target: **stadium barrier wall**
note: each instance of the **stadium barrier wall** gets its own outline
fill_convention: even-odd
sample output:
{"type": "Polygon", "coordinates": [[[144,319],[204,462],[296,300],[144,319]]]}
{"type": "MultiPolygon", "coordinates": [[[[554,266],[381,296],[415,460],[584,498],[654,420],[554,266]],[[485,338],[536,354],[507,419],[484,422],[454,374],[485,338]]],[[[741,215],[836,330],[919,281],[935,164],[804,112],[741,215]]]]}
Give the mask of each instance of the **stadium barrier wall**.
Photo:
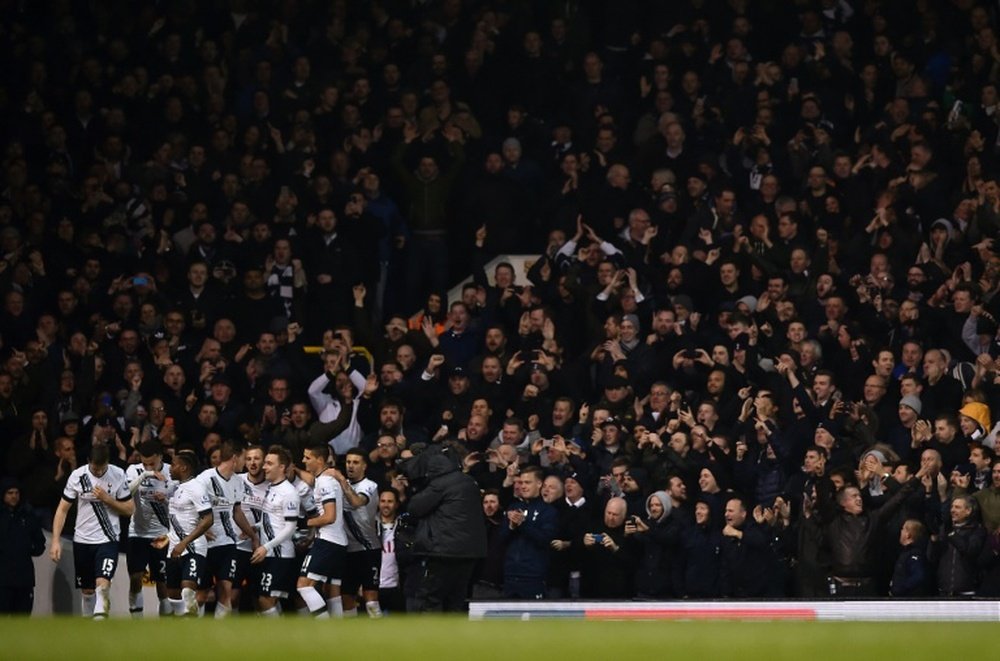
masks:
{"type": "Polygon", "coordinates": [[[526,620],[551,618],[601,620],[744,620],[835,621],[923,621],[934,622],[967,621],[1000,622],[1000,601],[937,601],[933,600],[911,601],[891,600],[849,601],[826,601],[801,601],[737,602],[731,601],[697,602],[474,602],[470,604],[469,619],[474,620],[497,619],[517,619],[526,620]]]}

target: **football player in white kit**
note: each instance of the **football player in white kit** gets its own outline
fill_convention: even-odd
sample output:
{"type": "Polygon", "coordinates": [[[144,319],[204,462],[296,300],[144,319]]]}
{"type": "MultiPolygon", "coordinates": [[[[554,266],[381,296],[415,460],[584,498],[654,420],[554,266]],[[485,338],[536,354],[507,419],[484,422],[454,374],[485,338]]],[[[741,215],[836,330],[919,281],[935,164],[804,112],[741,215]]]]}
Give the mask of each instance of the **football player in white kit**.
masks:
{"type": "MultiPolygon", "coordinates": [[[[263,473],[264,449],[258,445],[252,445],[245,451],[245,464],[246,472],[238,474],[243,483],[243,496],[241,505],[244,515],[250,524],[256,528],[260,525],[267,490],[269,484],[263,473]]],[[[254,548],[252,539],[244,535],[237,543],[235,552],[230,564],[229,582],[232,587],[231,592],[232,596],[231,607],[234,612],[238,611],[241,587],[246,579],[250,594],[254,594],[259,577],[250,562],[252,552],[254,548]]]]}
{"type": "Polygon", "coordinates": [[[62,553],[61,535],[69,512],[75,502],[78,506],[76,524],[73,540],[73,553],[77,588],[82,591],[82,612],[85,617],[106,618],[110,610],[110,584],[116,570],[119,554],[120,516],[131,516],[134,511],[134,503],[123,469],[109,464],[109,448],[105,443],[92,446],[88,464],[75,469],[69,476],[60,502],[54,515],[49,556],[55,562],[59,563],[62,553]]]}
{"type": "Polygon", "coordinates": [[[169,500],[169,515],[170,525],[168,535],[167,587],[173,614],[177,616],[200,616],[197,589],[206,571],[206,557],[208,546],[205,535],[213,525],[213,511],[212,500],[200,480],[196,479],[197,461],[191,452],[180,452],[175,455],[173,467],[175,479],[179,480],[169,500]]]}
{"type": "Polygon", "coordinates": [[[235,475],[237,461],[242,459],[242,450],[238,451],[231,441],[222,443],[220,450],[220,463],[215,467],[204,470],[197,477],[212,500],[214,517],[213,525],[207,536],[208,544],[207,569],[201,588],[200,602],[204,603],[208,600],[214,584],[216,595],[215,618],[225,617],[231,612],[232,596],[231,570],[237,543],[240,539],[240,531],[253,542],[257,537],[256,529],[249,524],[240,504],[244,493],[243,480],[235,475]]]}
{"type": "Polygon", "coordinates": [[[307,520],[307,526],[316,529],[316,535],[309,550],[303,560],[297,583],[297,592],[305,603],[309,613],[318,618],[343,617],[340,590],[347,546],[343,512],[343,491],[328,466],[330,448],[328,444],[321,444],[304,450],[303,462],[306,471],[315,477],[313,497],[320,514],[307,520]],[[316,588],[317,582],[325,586],[325,595],[316,588]]]}
{"type": "Polygon", "coordinates": [[[381,564],[379,594],[380,605],[385,613],[405,613],[405,597],[403,593],[403,578],[396,554],[396,530],[399,519],[400,497],[396,489],[386,488],[379,492],[379,515],[378,526],[382,542],[381,564]]]}
{"type": "Polygon", "coordinates": [[[377,526],[378,498],[378,485],[366,477],[367,455],[361,448],[351,448],[345,455],[345,476],[334,469],[334,475],[340,484],[346,501],[343,508],[348,541],[347,558],[342,587],[344,615],[348,617],[357,615],[357,594],[360,587],[363,594],[366,610],[370,617],[377,618],[382,616],[378,594],[381,564],[381,541],[377,526]]]}
{"type": "Polygon", "coordinates": [[[259,614],[268,617],[280,616],[279,600],[288,596],[294,587],[296,570],[293,538],[299,513],[300,500],[297,491],[286,479],[286,472],[292,461],[285,447],[274,445],[269,448],[264,461],[264,475],[270,482],[265,499],[260,527],[260,545],[252,552],[251,563],[261,565],[257,603],[259,614]]]}
{"type": "Polygon", "coordinates": [[[159,604],[159,616],[173,613],[166,592],[166,548],[156,548],[153,541],[166,535],[169,527],[169,511],[168,502],[171,485],[170,464],[163,462],[161,444],[156,441],[147,441],[137,446],[141,462],[128,466],[125,472],[130,491],[135,499],[135,512],[130,519],[126,557],[130,583],[129,588],[129,610],[133,617],[143,617],[143,574],[148,569],[151,579],[155,582],[159,604]]]}

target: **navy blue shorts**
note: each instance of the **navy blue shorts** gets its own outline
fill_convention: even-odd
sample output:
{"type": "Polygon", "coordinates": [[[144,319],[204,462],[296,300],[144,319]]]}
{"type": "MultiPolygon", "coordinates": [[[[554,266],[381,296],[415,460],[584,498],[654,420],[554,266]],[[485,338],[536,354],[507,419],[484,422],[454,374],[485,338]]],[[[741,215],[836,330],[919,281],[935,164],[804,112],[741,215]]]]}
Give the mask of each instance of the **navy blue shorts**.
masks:
{"type": "Polygon", "coordinates": [[[150,538],[144,538],[130,537],[127,542],[126,555],[128,574],[137,574],[145,572],[148,568],[151,580],[158,583],[166,580],[166,563],[167,557],[166,546],[156,549],[152,544],[154,540],[150,538]]]}
{"type": "Polygon", "coordinates": [[[231,566],[231,562],[235,552],[235,545],[225,545],[208,549],[206,560],[206,570],[199,588],[206,589],[210,588],[215,584],[223,580],[230,580],[231,566]]]}
{"type": "Polygon", "coordinates": [[[200,585],[205,575],[206,561],[204,556],[194,553],[188,552],[177,558],[169,558],[167,562],[167,587],[171,589],[180,589],[183,581],[200,585]]]}
{"type": "Polygon", "coordinates": [[[366,591],[371,590],[378,591],[380,583],[381,557],[381,549],[350,552],[346,554],[346,566],[342,586],[342,594],[353,595],[357,593],[359,587],[366,591]]]}
{"type": "Polygon", "coordinates": [[[337,544],[321,539],[316,539],[303,559],[299,575],[315,581],[324,582],[328,581],[336,585],[340,584],[344,574],[347,553],[346,546],[337,544]]]}
{"type": "Polygon", "coordinates": [[[234,588],[239,589],[242,584],[253,572],[254,567],[251,563],[251,558],[252,554],[250,551],[234,550],[230,558],[229,565],[229,570],[226,579],[231,582],[234,588]]]}
{"type": "Polygon", "coordinates": [[[101,578],[111,581],[116,571],[119,558],[117,542],[108,542],[100,544],[89,544],[73,542],[73,552],[76,584],[76,588],[89,590],[96,588],[96,579],[101,578]]]}
{"type": "Polygon", "coordinates": [[[258,595],[279,598],[285,598],[294,591],[296,578],[296,561],[291,558],[279,558],[269,557],[264,560],[258,584],[259,590],[258,595]]]}

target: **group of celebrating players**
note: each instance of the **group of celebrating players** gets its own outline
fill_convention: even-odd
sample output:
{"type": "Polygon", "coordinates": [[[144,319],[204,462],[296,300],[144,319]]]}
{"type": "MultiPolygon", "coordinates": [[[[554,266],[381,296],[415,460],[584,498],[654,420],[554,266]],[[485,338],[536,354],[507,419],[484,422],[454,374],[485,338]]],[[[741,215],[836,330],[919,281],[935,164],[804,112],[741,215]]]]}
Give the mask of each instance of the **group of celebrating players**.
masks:
{"type": "Polygon", "coordinates": [[[88,462],[71,473],[53,522],[50,558],[58,563],[62,553],[61,535],[74,502],[78,506],[72,546],[77,588],[81,590],[83,616],[106,618],[110,610],[110,585],[118,565],[122,517],[130,517],[125,554],[130,578],[129,609],[135,618],[143,615],[143,578],[146,572],[156,582],[160,616],[201,616],[213,602],[215,618],[225,617],[251,602],[261,616],[277,616],[287,607],[322,618],[356,614],[360,591],[369,617],[382,616],[378,595],[383,531],[378,514],[379,499],[377,483],[365,477],[367,462],[362,450],[347,452],[343,473],[330,465],[331,450],[325,443],[304,450],[300,469],[284,446],[238,448],[228,441],[223,446],[218,465],[200,471],[195,453],[180,450],[165,464],[162,447],[154,440],[138,446],[140,461],[123,469],[110,463],[107,445],[94,445],[88,462]]]}

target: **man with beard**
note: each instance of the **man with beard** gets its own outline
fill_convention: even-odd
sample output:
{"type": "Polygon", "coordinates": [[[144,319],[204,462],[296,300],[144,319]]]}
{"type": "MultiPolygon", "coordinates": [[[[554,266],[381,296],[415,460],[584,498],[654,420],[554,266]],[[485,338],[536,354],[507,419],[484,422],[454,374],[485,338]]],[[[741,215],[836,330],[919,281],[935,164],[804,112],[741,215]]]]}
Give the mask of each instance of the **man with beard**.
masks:
{"type": "Polygon", "coordinates": [[[659,308],[652,315],[652,331],[645,339],[646,344],[652,349],[655,374],[661,374],[672,365],[673,356],[682,348],[680,336],[675,332],[676,314],[672,308],[659,308]]]}
{"type": "Polygon", "coordinates": [[[342,593],[345,617],[357,616],[357,594],[361,588],[368,617],[377,618],[382,616],[378,598],[379,574],[381,563],[381,541],[377,529],[378,485],[367,477],[367,454],[361,448],[352,448],[345,456],[345,474],[333,469],[333,476],[339,483],[344,495],[343,513],[347,534],[347,550],[342,593]]]}
{"type": "Polygon", "coordinates": [[[375,446],[379,438],[386,436],[393,437],[401,450],[414,443],[427,441],[427,433],[422,427],[406,425],[405,420],[407,409],[402,401],[392,398],[385,398],[377,408],[377,424],[370,408],[363,395],[359,403],[358,419],[362,429],[367,431],[361,442],[361,447],[371,453],[375,450],[375,446]],[[373,427],[377,428],[369,432],[373,427]]]}
{"type": "MultiPolygon", "coordinates": [[[[256,528],[260,525],[267,490],[270,484],[263,473],[264,450],[260,445],[247,447],[245,454],[245,472],[238,475],[242,482],[243,494],[240,504],[244,517],[256,528]]],[[[242,535],[236,546],[230,566],[229,581],[232,586],[232,599],[230,605],[235,613],[239,608],[241,587],[246,579],[252,596],[255,596],[254,587],[259,583],[259,577],[251,571],[251,555],[254,549],[254,540],[242,535]]]]}
{"type": "Polygon", "coordinates": [[[479,600],[500,599],[503,595],[503,588],[505,553],[507,537],[501,534],[501,528],[507,524],[505,513],[501,508],[499,491],[495,489],[485,489],[481,500],[487,547],[486,557],[477,566],[472,589],[472,598],[479,600]]]}

